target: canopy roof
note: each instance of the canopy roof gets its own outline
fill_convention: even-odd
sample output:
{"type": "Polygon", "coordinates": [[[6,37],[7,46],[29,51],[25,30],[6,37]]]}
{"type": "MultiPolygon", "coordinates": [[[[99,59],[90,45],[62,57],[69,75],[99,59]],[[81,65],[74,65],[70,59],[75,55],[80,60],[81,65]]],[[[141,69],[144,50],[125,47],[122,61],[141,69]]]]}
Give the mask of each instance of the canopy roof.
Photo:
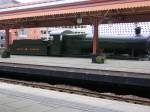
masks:
{"type": "Polygon", "coordinates": [[[8,21],[11,25],[14,24],[23,25],[28,24],[29,21],[32,22],[36,23],[37,26],[42,26],[49,25],[44,21],[46,20],[51,21],[53,26],[56,25],[66,25],[66,23],[69,25],[75,24],[75,20],[78,16],[82,16],[83,20],[84,18],[83,24],[92,24],[90,23],[94,20],[90,20],[90,17],[98,17],[103,20],[103,22],[109,21],[114,22],[121,22],[142,21],[148,21],[150,18],[150,1],[148,0],[83,0],[79,2],[77,1],[73,3],[67,3],[59,4],[59,3],[63,1],[56,2],[54,2],[58,4],[51,4],[53,2],[44,2],[39,5],[36,4],[36,6],[28,8],[28,7],[33,5],[34,4],[26,5],[22,5],[5,8],[5,10],[0,10],[0,15],[1,13],[0,19],[0,23],[4,25],[8,24],[8,21]],[[71,23],[66,21],[71,20],[72,24],[71,23]],[[43,25],[40,24],[40,22],[43,22],[43,25]],[[63,20],[63,23],[59,22],[63,20]],[[55,21],[56,24],[53,23],[55,21]]]}
{"type": "Polygon", "coordinates": [[[1,8],[0,6],[0,12],[4,12],[2,13],[7,12],[13,12],[18,11],[29,10],[33,9],[31,10],[38,9],[45,7],[55,6],[74,3],[85,1],[89,1],[87,0],[71,0],[73,1],[69,0],[71,1],[67,0],[50,0],[46,1],[38,2],[27,3],[23,3],[12,5],[11,4],[11,3],[7,2],[5,2],[11,5],[8,5],[4,7],[1,8]]]}

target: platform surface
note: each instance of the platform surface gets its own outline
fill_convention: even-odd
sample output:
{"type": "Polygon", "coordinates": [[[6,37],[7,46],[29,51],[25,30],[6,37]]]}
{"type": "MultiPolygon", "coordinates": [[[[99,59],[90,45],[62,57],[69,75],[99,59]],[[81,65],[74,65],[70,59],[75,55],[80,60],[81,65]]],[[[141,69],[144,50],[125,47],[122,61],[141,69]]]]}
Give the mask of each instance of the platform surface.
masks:
{"type": "Polygon", "coordinates": [[[136,104],[132,104],[124,102],[115,101],[104,99],[90,97],[78,95],[70,94],[66,93],[47,90],[36,88],[27,87],[18,85],[9,84],[0,82],[0,112],[150,112],[150,107],[148,106],[140,105],[136,104]]]}
{"type": "Polygon", "coordinates": [[[143,73],[150,74],[150,61],[142,61],[124,60],[108,60],[104,63],[106,64],[95,64],[91,63],[91,59],[85,58],[77,58],[59,57],[50,57],[32,56],[11,56],[11,58],[5,59],[0,58],[0,62],[13,63],[26,64],[39,65],[46,66],[67,67],[88,69],[105,70],[115,71],[128,72],[139,73],[143,73]]]}

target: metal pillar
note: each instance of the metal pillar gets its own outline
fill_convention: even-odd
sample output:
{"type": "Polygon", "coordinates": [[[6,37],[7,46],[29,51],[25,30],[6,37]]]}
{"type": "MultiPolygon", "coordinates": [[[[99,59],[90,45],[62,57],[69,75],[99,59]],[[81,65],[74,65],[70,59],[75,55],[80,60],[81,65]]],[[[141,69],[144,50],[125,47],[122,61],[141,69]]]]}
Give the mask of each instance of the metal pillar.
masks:
{"type": "Polygon", "coordinates": [[[10,44],[9,39],[10,41],[9,36],[10,36],[9,33],[9,29],[5,29],[5,33],[6,35],[5,40],[5,44],[6,48],[9,48],[9,42],[10,44]]]}
{"type": "Polygon", "coordinates": [[[98,43],[98,33],[99,27],[98,29],[99,23],[99,21],[97,17],[94,22],[94,29],[93,42],[93,55],[96,55],[98,52],[98,46],[99,48],[98,43]]]}

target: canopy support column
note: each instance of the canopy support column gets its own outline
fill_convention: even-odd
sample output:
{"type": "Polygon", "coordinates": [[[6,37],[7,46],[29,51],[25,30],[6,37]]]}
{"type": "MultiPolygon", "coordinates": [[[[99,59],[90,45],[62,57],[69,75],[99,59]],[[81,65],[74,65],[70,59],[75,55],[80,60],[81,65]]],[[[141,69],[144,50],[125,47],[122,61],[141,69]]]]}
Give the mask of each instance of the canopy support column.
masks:
{"type": "Polygon", "coordinates": [[[98,54],[99,45],[97,44],[99,44],[98,40],[99,34],[99,18],[95,18],[94,21],[94,29],[93,42],[93,51],[92,62],[95,63],[96,62],[95,58],[98,54]]]}
{"type": "Polygon", "coordinates": [[[5,40],[5,45],[7,49],[9,48],[10,40],[10,38],[9,29],[5,29],[5,35],[6,33],[5,40]]]}

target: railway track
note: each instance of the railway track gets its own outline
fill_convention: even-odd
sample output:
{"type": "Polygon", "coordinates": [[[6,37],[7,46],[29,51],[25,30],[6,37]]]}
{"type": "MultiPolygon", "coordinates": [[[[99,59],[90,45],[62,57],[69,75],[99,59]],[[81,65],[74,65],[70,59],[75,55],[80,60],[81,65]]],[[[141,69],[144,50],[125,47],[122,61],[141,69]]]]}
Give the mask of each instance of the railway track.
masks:
{"type": "Polygon", "coordinates": [[[69,88],[58,86],[42,83],[34,82],[26,81],[22,81],[14,79],[2,78],[0,78],[0,82],[2,82],[14,84],[18,84],[26,86],[30,86],[31,87],[45,89],[57,91],[61,92],[65,92],[73,94],[84,95],[93,97],[102,98],[114,100],[128,102],[132,103],[137,104],[147,105],[150,106],[150,99],[145,99],[135,98],[123,97],[122,95],[118,95],[110,94],[102,93],[94,91],[87,90],[83,89],[76,89],[69,87],[69,88]]]}

